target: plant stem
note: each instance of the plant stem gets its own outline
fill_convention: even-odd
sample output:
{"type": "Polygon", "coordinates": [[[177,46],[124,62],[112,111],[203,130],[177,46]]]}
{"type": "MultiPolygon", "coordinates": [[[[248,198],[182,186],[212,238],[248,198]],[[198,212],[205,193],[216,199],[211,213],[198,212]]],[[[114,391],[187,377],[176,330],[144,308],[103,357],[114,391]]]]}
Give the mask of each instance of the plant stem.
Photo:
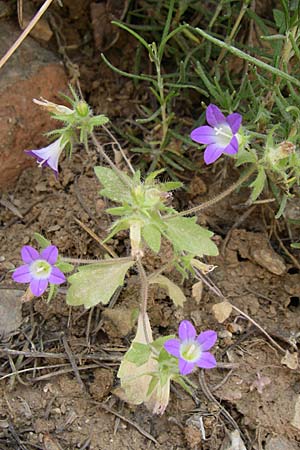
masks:
{"type": "Polygon", "coordinates": [[[215,197],[208,201],[199,205],[184,211],[173,214],[168,216],[164,216],[163,219],[168,219],[180,216],[184,216],[192,214],[200,211],[212,206],[213,205],[222,200],[227,196],[231,194],[234,191],[248,179],[249,179],[252,174],[257,170],[257,168],[254,164],[250,169],[251,170],[247,171],[245,175],[243,176],[224,191],[219,194],[215,197]]]}
{"type": "Polygon", "coordinates": [[[214,44],[220,47],[225,49],[234,55],[247,61],[262,69],[263,69],[290,82],[299,87],[300,87],[300,80],[281,70],[266,63],[246,53],[241,50],[214,37],[199,28],[190,27],[190,29],[199,34],[204,38],[210,41],[214,44]]]}
{"type": "Polygon", "coordinates": [[[120,261],[126,262],[127,261],[132,261],[134,260],[130,257],[121,257],[105,259],[96,259],[98,260],[92,259],[81,259],[65,257],[61,257],[62,261],[71,263],[76,264],[95,264],[100,263],[104,265],[108,265],[113,263],[115,260],[120,261]]]}
{"type": "Polygon", "coordinates": [[[135,174],[135,170],[134,169],[122,148],[120,144],[115,137],[105,125],[102,125],[102,127],[115,143],[117,145],[120,152],[122,156],[129,168],[133,175],[135,174]]]}
{"type": "Polygon", "coordinates": [[[137,258],[137,265],[141,283],[141,300],[140,311],[142,315],[142,317],[144,333],[147,344],[150,344],[150,341],[147,329],[146,320],[147,311],[148,293],[148,285],[149,287],[147,276],[144,268],[141,262],[141,258],[137,258]]]}
{"type": "Polygon", "coordinates": [[[118,176],[125,185],[127,185],[131,190],[131,186],[127,179],[122,172],[117,167],[108,156],[104,151],[102,147],[99,143],[94,133],[92,131],[91,136],[92,140],[97,149],[101,155],[109,165],[111,168],[118,176]]]}
{"type": "MultiPolygon", "coordinates": [[[[248,8],[249,4],[249,2],[245,2],[247,3],[244,3],[236,20],[229,36],[225,40],[226,43],[230,45],[236,33],[245,14],[248,8]]],[[[215,70],[223,60],[226,53],[226,49],[222,48],[217,60],[213,67],[212,74],[215,73],[215,70]]]]}
{"type": "Polygon", "coordinates": [[[0,69],[2,68],[9,59],[22,43],[35,26],[42,16],[44,14],[51,4],[53,0],[46,0],[41,7],[28,24],[27,26],[15,42],[0,60],[0,69]]]}

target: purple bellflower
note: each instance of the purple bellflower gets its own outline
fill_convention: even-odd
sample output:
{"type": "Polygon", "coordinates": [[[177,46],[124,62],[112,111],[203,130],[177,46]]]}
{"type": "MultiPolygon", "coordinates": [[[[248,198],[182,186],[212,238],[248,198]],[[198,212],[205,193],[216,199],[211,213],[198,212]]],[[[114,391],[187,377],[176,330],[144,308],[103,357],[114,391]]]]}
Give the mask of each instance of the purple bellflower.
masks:
{"type": "Polygon", "coordinates": [[[179,339],[173,338],[166,341],[164,347],[167,352],[179,359],[179,371],[181,375],[186,375],[191,373],[195,366],[206,369],[208,369],[216,367],[216,361],[213,355],[208,351],[215,343],[217,338],[217,334],[215,331],[209,330],[200,333],[198,337],[196,335],[196,331],[191,322],[185,320],[180,323],[178,331],[179,339]]]}
{"type": "Polygon", "coordinates": [[[26,150],[26,153],[36,158],[39,166],[42,167],[47,166],[51,168],[54,172],[56,177],[58,176],[58,164],[60,156],[66,144],[62,142],[62,137],[59,138],[46,147],[36,150],[26,150]]]}
{"type": "Polygon", "coordinates": [[[211,103],[206,110],[206,119],[209,125],[199,127],[193,130],[190,136],[192,140],[198,143],[208,145],[204,153],[204,160],[206,164],[210,164],[216,161],[223,153],[230,154],[234,154],[238,152],[239,144],[237,134],[240,128],[242,120],[242,116],[237,113],[233,113],[225,117],[218,107],[211,103]]]}
{"type": "Polygon", "coordinates": [[[54,265],[57,261],[58,255],[58,249],[53,244],[43,249],[40,254],[37,250],[30,246],[23,246],[21,253],[22,258],[25,264],[16,269],[13,274],[13,280],[19,283],[30,283],[30,289],[35,296],[40,296],[44,293],[48,286],[48,283],[59,285],[65,282],[65,275],[54,265]]]}

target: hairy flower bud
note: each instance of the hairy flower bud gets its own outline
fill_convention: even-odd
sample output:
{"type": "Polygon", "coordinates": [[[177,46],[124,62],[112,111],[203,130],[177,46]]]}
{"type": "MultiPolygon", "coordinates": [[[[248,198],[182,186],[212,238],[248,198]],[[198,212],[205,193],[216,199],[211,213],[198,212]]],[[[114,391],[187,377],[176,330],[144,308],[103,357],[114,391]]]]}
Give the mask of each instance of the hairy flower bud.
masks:
{"type": "Polygon", "coordinates": [[[88,116],[90,112],[88,104],[84,101],[82,100],[78,102],[76,106],[76,112],[80,115],[78,116],[84,117],[88,116]]]}

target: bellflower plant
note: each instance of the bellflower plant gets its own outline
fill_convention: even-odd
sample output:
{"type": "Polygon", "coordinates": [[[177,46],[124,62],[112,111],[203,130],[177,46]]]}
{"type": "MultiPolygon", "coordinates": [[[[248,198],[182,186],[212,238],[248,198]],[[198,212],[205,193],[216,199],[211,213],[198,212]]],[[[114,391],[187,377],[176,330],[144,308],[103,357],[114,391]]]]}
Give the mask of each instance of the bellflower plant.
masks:
{"type": "Polygon", "coordinates": [[[79,143],[84,144],[85,148],[88,149],[88,140],[95,127],[104,126],[109,120],[104,114],[94,115],[88,104],[78,96],[70,85],[70,90],[72,94],[73,98],[63,95],[66,100],[72,106],[69,107],[51,102],[43,98],[39,99],[33,99],[34,103],[50,113],[52,118],[63,123],[63,126],[47,134],[58,138],[48,146],[38,150],[27,150],[26,153],[36,158],[40,167],[49,166],[58,177],[58,164],[61,153],[66,149],[66,153],[71,157],[74,143],[79,143]]]}
{"type": "Polygon", "coordinates": [[[198,143],[208,145],[204,153],[204,160],[206,164],[210,164],[216,161],[223,153],[228,154],[234,154],[238,152],[239,144],[238,136],[237,134],[240,128],[242,120],[242,116],[237,113],[233,113],[225,117],[218,107],[211,103],[206,110],[206,119],[209,125],[204,125],[193,130],[190,136],[192,140],[198,143]]]}
{"type": "Polygon", "coordinates": [[[30,283],[30,289],[35,296],[39,297],[45,292],[49,284],[59,285],[65,282],[65,276],[59,268],[55,266],[58,258],[58,251],[57,247],[53,245],[50,245],[43,249],[40,254],[35,248],[28,246],[23,246],[21,253],[22,259],[25,264],[16,269],[13,274],[13,280],[19,283],[30,283]]]}
{"type": "Polygon", "coordinates": [[[181,375],[187,375],[191,373],[195,366],[206,369],[210,369],[216,367],[216,361],[213,355],[208,350],[215,344],[217,337],[217,332],[210,330],[200,333],[198,337],[196,337],[196,331],[191,322],[185,320],[180,323],[178,331],[179,339],[173,338],[168,340],[163,344],[166,351],[177,358],[178,358],[179,371],[181,375]]]}
{"type": "Polygon", "coordinates": [[[40,167],[48,166],[53,170],[56,177],[58,177],[58,164],[60,156],[67,142],[63,142],[63,137],[59,138],[46,147],[36,150],[27,150],[26,153],[36,158],[39,166],[40,167]]]}

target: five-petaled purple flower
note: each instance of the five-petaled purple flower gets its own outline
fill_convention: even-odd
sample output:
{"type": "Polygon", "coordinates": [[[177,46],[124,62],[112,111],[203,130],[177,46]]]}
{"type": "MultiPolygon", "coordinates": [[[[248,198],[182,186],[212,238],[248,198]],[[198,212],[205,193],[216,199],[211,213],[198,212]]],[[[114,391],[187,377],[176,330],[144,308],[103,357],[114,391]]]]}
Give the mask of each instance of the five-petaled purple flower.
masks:
{"type": "Polygon", "coordinates": [[[218,107],[211,103],[206,110],[206,119],[209,125],[199,127],[192,131],[190,136],[193,141],[202,144],[208,144],[204,154],[204,160],[206,164],[210,164],[216,161],[223,153],[230,154],[234,154],[238,152],[239,143],[238,141],[237,134],[241,125],[242,117],[239,113],[233,113],[225,117],[218,107]]]}
{"type": "Polygon", "coordinates": [[[39,166],[42,167],[47,166],[51,168],[54,172],[56,177],[58,176],[58,164],[60,156],[66,144],[62,142],[62,137],[59,138],[46,147],[36,150],[26,150],[26,153],[36,158],[39,166]]]}
{"type": "Polygon", "coordinates": [[[217,334],[215,331],[209,330],[200,333],[198,337],[196,335],[196,331],[191,322],[185,320],[180,323],[178,331],[179,339],[170,339],[165,342],[164,347],[167,352],[179,359],[179,370],[180,374],[185,375],[191,373],[195,366],[206,369],[208,369],[216,367],[216,361],[213,355],[208,351],[215,343],[217,338],[217,334]]]}
{"type": "Polygon", "coordinates": [[[60,285],[65,282],[65,276],[59,268],[54,265],[57,261],[58,255],[58,249],[54,245],[50,245],[39,253],[37,250],[30,246],[23,246],[21,253],[22,258],[25,264],[16,269],[13,274],[13,280],[20,283],[30,283],[30,289],[35,296],[41,296],[45,291],[47,289],[48,283],[60,285]]]}

